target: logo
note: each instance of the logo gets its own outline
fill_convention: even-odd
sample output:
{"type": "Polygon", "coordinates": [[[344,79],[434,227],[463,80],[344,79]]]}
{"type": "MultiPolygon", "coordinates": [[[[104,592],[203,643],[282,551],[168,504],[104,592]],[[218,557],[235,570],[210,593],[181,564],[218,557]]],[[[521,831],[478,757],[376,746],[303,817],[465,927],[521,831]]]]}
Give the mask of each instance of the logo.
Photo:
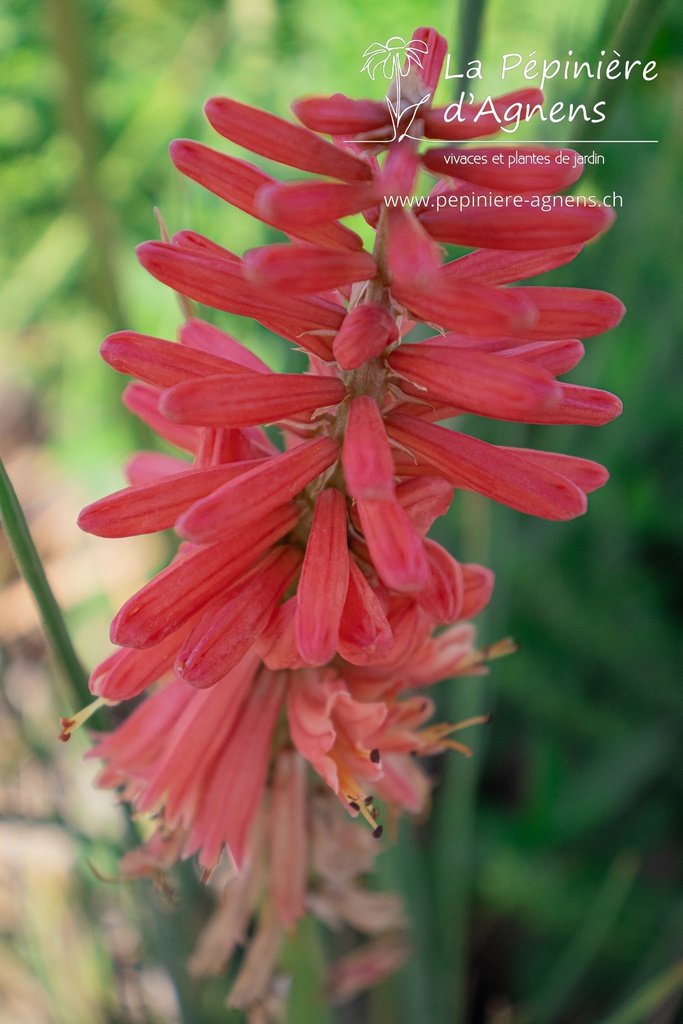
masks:
{"type": "Polygon", "coordinates": [[[414,67],[423,68],[422,58],[428,53],[428,45],[424,40],[412,39],[407,43],[402,37],[393,36],[385,44],[373,43],[367,48],[363,55],[366,60],[360,72],[367,71],[373,81],[378,70],[382,70],[384,78],[394,81],[392,87],[385,99],[390,113],[393,133],[389,139],[355,139],[356,144],[401,141],[406,138],[415,138],[409,133],[419,110],[431,98],[429,93],[422,95],[415,101],[416,90],[413,75],[402,93],[402,79],[407,79],[414,67]]]}

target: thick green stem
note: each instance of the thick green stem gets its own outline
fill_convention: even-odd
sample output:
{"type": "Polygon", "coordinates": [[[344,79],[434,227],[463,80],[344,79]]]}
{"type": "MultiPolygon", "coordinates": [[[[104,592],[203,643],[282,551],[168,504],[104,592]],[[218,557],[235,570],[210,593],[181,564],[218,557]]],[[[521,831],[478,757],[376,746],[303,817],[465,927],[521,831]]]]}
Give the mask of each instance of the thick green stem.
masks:
{"type": "MultiPolygon", "coordinates": [[[[485,736],[477,732],[468,738],[473,750],[473,757],[467,761],[456,755],[446,758],[446,773],[435,810],[434,866],[439,912],[438,917],[440,968],[449,983],[443,990],[440,1021],[459,1024],[467,1019],[468,988],[472,894],[475,876],[476,819],[479,782],[484,760],[485,736]]],[[[463,559],[487,563],[490,549],[490,508],[480,495],[465,492],[461,496],[459,526],[463,559]]],[[[490,711],[490,692],[480,678],[453,681],[446,706],[447,716],[452,722],[483,715],[490,711]]],[[[478,631],[484,632],[484,614],[477,619],[478,631]]]]}
{"type": "Polygon", "coordinates": [[[90,700],[87,677],[73,646],[64,618],[47,579],[44,568],[30,533],[25,516],[4,465],[0,459],[0,512],[10,544],[19,567],[35,599],[41,618],[45,634],[61,669],[70,685],[70,700],[77,706],[90,700]]]}
{"type": "Polygon", "coordinates": [[[476,58],[478,53],[485,9],[485,0],[463,0],[459,14],[459,38],[460,42],[458,55],[459,67],[464,74],[468,63],[476,58]]]}

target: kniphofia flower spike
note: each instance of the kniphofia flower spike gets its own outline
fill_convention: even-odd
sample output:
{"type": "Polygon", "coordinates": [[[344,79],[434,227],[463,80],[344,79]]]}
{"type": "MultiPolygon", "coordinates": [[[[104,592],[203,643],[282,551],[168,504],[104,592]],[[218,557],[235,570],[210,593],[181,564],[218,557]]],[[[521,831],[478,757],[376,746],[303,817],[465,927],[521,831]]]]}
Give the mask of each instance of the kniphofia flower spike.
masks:
{"type": "MultiPolygon", "coordinates": [[[[517,284],[570,262],[613,221],[606,207],[544,202],[573,184],[578,173],[562,161],[519,169],[453,162],[443,145],[420,150],[417,139],[459,141],[495,133],[501,122],[473,105],[452,122],[432,103],[447,44],[433,29],[419,29],[405,48],[395,122],[410,110],[410,133],[387,138],[393,117],[383,104],[341,96],[305,98],[293,105],[299,125],[224,97],[208,101],[206,114],[219,135],[255,155],[315,175],[281,184],[258,164],[185,139],[172,143],[171,158],[182,173],[284,236],[241,257],[191,230],[139,246],[139,260],[154,277],[195,302],[259,321],[268,331],[308,353],[308,370],[301,375],[275,373],[231,335],[198,316],[185,320],[176,343],[123,330],[106,339],[101,354],[116,370],[134,377],[123,397],[128,407],[183,454],[137,453],[126,467],[130,486],[84,509],[79,524],[91,533],[110,538],[175,528],[183,541],[172,563],[125,603],[111,625],[116,649],[91,674],[92,692],[109,703],[149,694],[114,732],[99,739],[91,753],[106,762],[100,779],[159,823],[149,843],[123,860],[128,875],[157,871],[193,854],[208,875],[227,850],[230,881],[220,915],[230,937],[218,952],[211,928],[193,961],[198,974],[222,967],[256,913],[257,934],[232,994],[233,1005],[264,1007],[277,1002],[273,978],[282,936],[308,908],[325,920],[345,919],[380,944],[336,972],[339,998],[405,955],[400,911],[360,885],[382,829],[378,814],[423,813],[429,800],[430,780],[415,756],[467,749],[453,734],[476,722],[428,724],[435,708],[425,689],[442,678],[486,671],[486,661],[511,649],[508,641],[477,651],[470,621],[489,601],[494,575],[486,567],[461,563],[426,535],[458,490],[472,490],[526,514],[565,521],[585,512],[587,494],[604,483],[608,473],[594,462],[560,453],[496,446],[439,422],[466,414],[522,423],[603,424],[620,413],[620,401],[602,391],[559,380],[584,355],[582,340],[614,327],[624,312],[617,298],[597,290],[517,284]],[[374,231],[372,250],[342,219],[360,213],[374,231]],[[424,173],[437,178],[427,196],[411,206],[413,190],[424,173]],[[344,815],[365,817],[372,831],[360,832],[344,815]],[[470,250],[452,258],[443,243],[470,250]]],[[[496,111],[543,101],[533,88],[500,98],[496,111]]],[[[386,65],[390,50],[367,53],[368,69],[386,65]]]]}

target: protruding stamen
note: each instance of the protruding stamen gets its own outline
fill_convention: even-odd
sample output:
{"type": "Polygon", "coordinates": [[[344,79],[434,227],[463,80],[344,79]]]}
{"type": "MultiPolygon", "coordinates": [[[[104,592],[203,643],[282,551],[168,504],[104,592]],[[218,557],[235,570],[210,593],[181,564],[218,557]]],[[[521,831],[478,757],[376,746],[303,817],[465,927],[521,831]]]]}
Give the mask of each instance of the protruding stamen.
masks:
{"type": "Polygon", "coordinates": [[[475,716],[465,720],[463,720],[456,724],[448,726],[448,732],[451,733],[476,725],[487,724],[492,720],[492,715],[490,714],[479,716],[475,716]]]}
{"type": "Polygon", "coordinates": [[[453,740],[446,739],[441,742],[443,746],[461,753],[466,757],[469,758],[473,756],[473,752],[471,748],[463,744],[453,740]]]}
{"type": "Polygon", "coordinates": [[[98,697],[97,699],[71,717],[66,717],[60,718],[60,724],[62,728],[58,738],[64,742],[68,741],[71,737],[72,733],[86,721],[102,706],[107,703],[102,697],[98,697]]]}
{"type": "Polygon", "coordinates": [[[519,644],[510,637],[506,637],[482,648],[472,650],[470,654],[462,661],[458,664],[458,673],[465,674],[466,669],[476,667],[505,656],[515,653],[519,648],[519,644]]]}
{"type": "Polygon", "coordinates": [[[438,752],[439,748],[446,747],[456,750],[467,757],[471,757],[473,752],[468,746],[451,739],[447,738],[453,733],[472,726],[486,724],[490,721],[492,716],[490,714],[481,716],[475,716],[457,723],[441,723],[430,726],[417,732],[417,736],[421,742],[421,746],[417,748],[417,753],[438,752]]]}
{"type": "Polygon", "coordinates": [[[481,653],[486,661],[490,661],[516,653],[519,649],[519,645],[512,637],[506,637],[490,645],[485,646],[481,649],[481,653]]]}

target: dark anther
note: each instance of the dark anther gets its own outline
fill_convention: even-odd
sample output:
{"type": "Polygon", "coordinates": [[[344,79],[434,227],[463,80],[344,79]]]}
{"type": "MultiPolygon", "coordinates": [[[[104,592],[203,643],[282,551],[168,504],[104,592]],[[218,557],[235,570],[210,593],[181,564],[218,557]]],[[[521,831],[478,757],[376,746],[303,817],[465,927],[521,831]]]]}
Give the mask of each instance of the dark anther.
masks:
{"type": "Polygon", "coordinates": [[[373,796],[368,796],[364,798],[364,801],[365,805],[369,807],[373,802],[373,796]]]}
{"type": "Polygon", "coordinates": [[[383,826],[379,825],[372,833],[373,838],[378,839],[380,838],[383,832],[383,826]]]}
{"type": "Polygon", "coordinates": [[[360,811],[360,807],[359,804],[354,801],[350,801],[349,803],[349,807],[356,811],[360,811]]]}
{"type": "Polygon", "coordinates": [[[377,764],[380,762],[380,752],[378,748],[373,748],[370,752],[370,759],[372,763],[377,764]]]}

